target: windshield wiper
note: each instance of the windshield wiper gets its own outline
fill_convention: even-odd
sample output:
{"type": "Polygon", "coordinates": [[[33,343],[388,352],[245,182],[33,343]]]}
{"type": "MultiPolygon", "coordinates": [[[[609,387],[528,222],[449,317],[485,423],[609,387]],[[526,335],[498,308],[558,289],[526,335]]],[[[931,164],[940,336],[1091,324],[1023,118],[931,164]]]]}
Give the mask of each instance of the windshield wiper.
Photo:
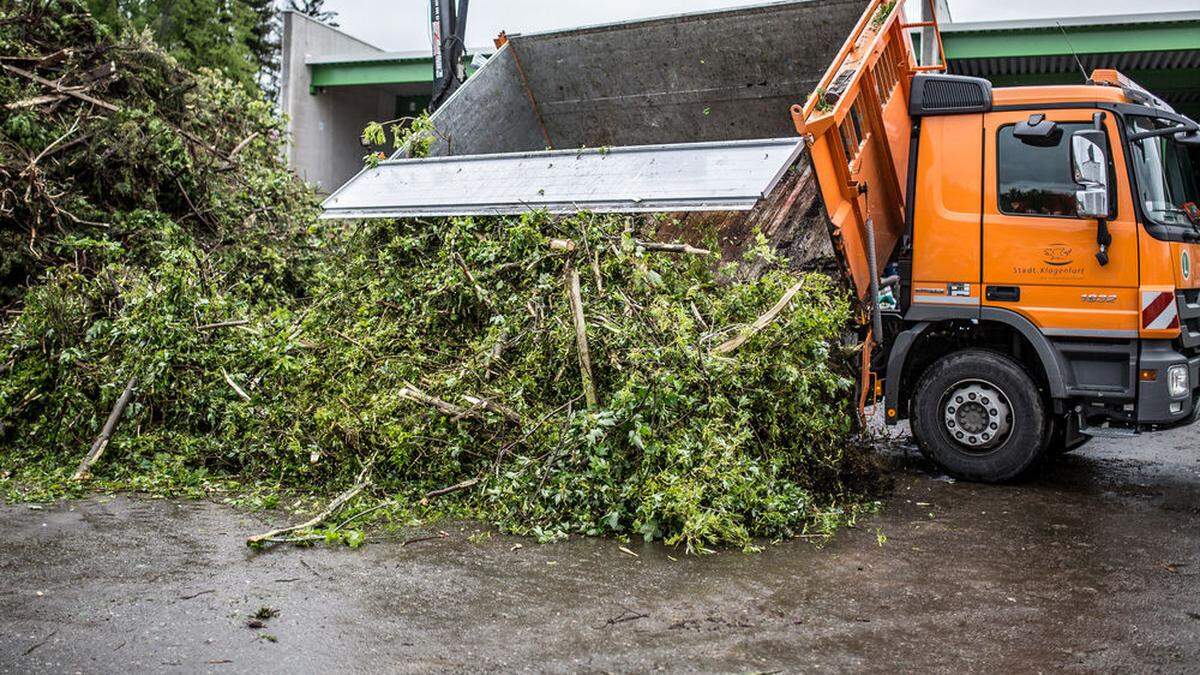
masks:
{"type": "Polygon", "coordinates": [[[1200,131],[1200,126],[1194,125],[1179,125],[1172,127],[1167,127],[1145,131],[1133,134],[1129,137],[1129,141],[1136,142],[1151,138],[1163,136],[1174,136],[1178,134],[1188,133],[1187,142],[1194,142],[1190,137],[1200,131]]]}

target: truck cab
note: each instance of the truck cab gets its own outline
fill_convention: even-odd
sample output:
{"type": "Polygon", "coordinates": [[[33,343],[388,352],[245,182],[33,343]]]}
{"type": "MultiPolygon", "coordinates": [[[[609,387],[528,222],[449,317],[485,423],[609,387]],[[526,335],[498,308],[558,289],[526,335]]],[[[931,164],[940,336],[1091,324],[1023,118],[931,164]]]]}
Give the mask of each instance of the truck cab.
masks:
{"type": "Polygon", "coordinates": [[[985,80],[923,73],[914,77],[910,98],[912,171],[906,203],[906,230],[893,257],[901,290],[896,310],[883,313],[886,362],[879,365],[884,383],[886,419],[893,424],[908,418],[921,449],[959,476],[1000,481],[1020,474],[1043,453],[1070,450],[1094,436],[1122,436],[1194,422],[1200,410],[1200,283],[1193,265],[1200,255],[1200,134],[1197,126],[1115,71],[1095,71],[1086,85],[992,89],[985,80]]]}
{"type": "Polygon", "coordinates": [[[900,7],[873,1],[807,102],[792,109],[796,130],[806,138],[841,269],[862,308],[860,407],[881,399],[887,424],[908,420],[919,448],[954,476],[981,481],[1005,481],[1023,474],[1045,454],[1070,450],[1097,436],[1131,437],[1144,432],[1195,422],[1200,414],[1200,283],[1193,265],[1200,254],[1200,127],[1115,70],[1095,70],[1077,85],[995,88],[984,79],[945,74],[941,65],[918,65],[906,31],[917,28],[937,34],[937,20],[907,24],[900,7]]]}

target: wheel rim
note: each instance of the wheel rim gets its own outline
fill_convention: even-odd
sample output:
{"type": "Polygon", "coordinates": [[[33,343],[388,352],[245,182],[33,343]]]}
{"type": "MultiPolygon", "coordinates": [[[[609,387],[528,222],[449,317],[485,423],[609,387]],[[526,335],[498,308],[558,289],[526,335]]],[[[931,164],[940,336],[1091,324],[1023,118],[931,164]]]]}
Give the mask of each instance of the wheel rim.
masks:
{"type": "Polygon", "coordinates": [[[943,398],[941,407],[944,427],[951,439],[965,451],[977,454],[986,454],[1005,442],[1012,430],[1012,407],[1007,397],[997,386],[984,380],[965,380],[950,387],[943,398]]]}

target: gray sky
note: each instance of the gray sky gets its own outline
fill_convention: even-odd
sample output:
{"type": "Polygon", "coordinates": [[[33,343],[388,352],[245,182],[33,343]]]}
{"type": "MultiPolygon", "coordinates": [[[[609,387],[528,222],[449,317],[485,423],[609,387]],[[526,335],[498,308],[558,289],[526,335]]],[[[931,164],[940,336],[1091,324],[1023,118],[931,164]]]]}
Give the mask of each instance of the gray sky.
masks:
{"type": "MultiPolygon", "coordinates": [[[[488,46],[501,29],[513,33],[524,33],[691,11],[756,4],[765,0],[472,0],[468,18],[468,46],[488,46]]],[[[338,21],[346,32],[390,51],[423,50],[429,48],[428,0],[326,0],[325,7],[339,13],[338,21]]],[[[1070,0],[948,0],[953,21],[1007,20],[1080,15],[1082,5],[1087,4],[1087,14],[1097,15],[1198,9],[1198,0],[1070,0]]]]}

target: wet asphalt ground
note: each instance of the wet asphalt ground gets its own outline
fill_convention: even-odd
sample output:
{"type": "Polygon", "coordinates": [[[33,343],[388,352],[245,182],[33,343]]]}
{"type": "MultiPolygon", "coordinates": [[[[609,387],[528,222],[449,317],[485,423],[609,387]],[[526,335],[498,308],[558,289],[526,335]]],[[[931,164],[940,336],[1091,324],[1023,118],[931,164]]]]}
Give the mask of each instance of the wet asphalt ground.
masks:
{"type": "Polygon", "coordinates": [[[822,547],[795,540],[752,555],[733,551],[692,558],[656,545],[631,544],[635,558],[611,540],[577,540],[544,546],[507,537],[468,538],[478,527],[442,524],[449,537],[411,543],[372,543],[361,549],[334,548],[247,550],[243,537],[262,530],[264,516],[204,502],[173,502],[133,497],[99,498],[36,509],[17,504],[0,508],[0,673],[180,672],[677,671],[685,670],[750,672],[873,671],[1035,672],[1044,671],[1200,672],[1200,428],[1191,428],[1125,441],[1096,441],[1077,453],[1050,462],[1039,474],[1019,485],[995,487],[952,482],[914,455],[895,457],[898,484],[885,509],[822,547]],[[279,612],[258,628],[247,628],[247,619],[263,606],[279,612]]]}

